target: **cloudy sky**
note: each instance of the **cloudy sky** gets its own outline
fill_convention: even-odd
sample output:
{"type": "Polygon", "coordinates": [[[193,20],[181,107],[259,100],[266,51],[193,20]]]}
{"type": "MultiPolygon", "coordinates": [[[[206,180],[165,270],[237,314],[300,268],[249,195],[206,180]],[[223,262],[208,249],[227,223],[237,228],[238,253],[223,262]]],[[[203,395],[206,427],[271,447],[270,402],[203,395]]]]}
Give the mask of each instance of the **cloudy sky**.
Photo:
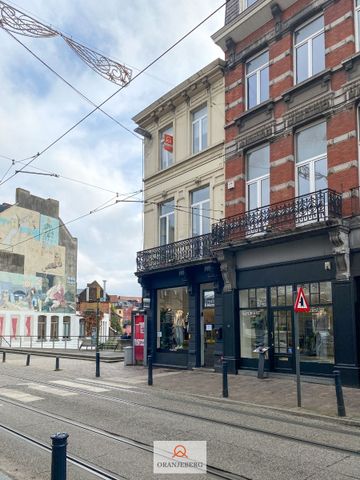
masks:
{"type": "MultiPolygon", "coordinates": [[[[26,170],[40,172],[35,167],[59,174],[60,178],[19,173],[1,186],[1,202],[14,203],[16,187],[24,188],[41,197],[60,200],[60,216],[65,223],[115,199],[142,189],[141,141],[102,113],[98,111],[32,163],[26,170]],[[72,180],[93,184],[99,189],[72,180]]],[[[225,1],[219,0],[76,0],[17,0],[7,3],[79,42],[133,68],[133,76],[225,1]]],[[[1,28],[0,31],[1,52],[0,61],[0,179],[12,164],[9,159],[22,160],[40,152],[91,110],[92,106],[58,78],[1,28]]],[[[136,269],[136,251],[142,250],[142,205],[134,203],[119,203],[69,225],[69,230],[78,240],[78,288],[95,279],[108,281],[108,292],[129,295],[140,295],[140,288],[133,273],[136,269]]],[[[209,37],[223,25],[224,8],[146,72],[119,93],[103,107],[105,111],[132,131],[135,127],[131,118],[149,104],[216,58],[222,56],[222,52],[209,37]]],[[[93,72],[72,52],[61,38],[31,38],[18,35],[18,39],[59,74],[97,105],[119,88],[93,72]]],[[[6,178],[23,164],[19,163],[7,173],[6,178]]],[[[141,199],[141,193],[131,197],[141,199]]]]}

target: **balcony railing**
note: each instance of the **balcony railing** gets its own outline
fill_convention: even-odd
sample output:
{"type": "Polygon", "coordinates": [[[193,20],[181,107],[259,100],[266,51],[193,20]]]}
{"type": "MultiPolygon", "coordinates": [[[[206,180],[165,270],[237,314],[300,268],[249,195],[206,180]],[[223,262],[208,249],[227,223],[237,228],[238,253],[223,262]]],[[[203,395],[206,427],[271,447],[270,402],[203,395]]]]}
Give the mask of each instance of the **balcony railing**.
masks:
{"type": "Polygon", "coordinates": [[[233,240],[250,238],[255,235],[267,232],[272,232],[288,230],[293,230],[297,227],[304,225],[342,217],[342,199],[341,195],[330,189],[323,189],[310,194],[299,196],[286,201],[273,204],[245,212],[241,214],[226,218],[213,226],[212,235],[212,244],[215,246],[233,240]]]}
{"type": "Polygon", "coordinates": [[[273,204],[223,219],[212,226],[212,233],[183,240],[143,251],[137,253],[137,272],[144,272],[178,265],[194,261],[208,259],[212,257],[212,249],[224,243],[255,237],[264,233],[277,233],[294,230],[299,227],[342,217],[342,196],[331,189],[324,189],[313,193],[296,197],[289,200],[273,204]]]}
{"type": "Polygon", "coordinates": [[[209,258],[211,255],[211,234],[207,234],[198,236],[146,250],[137,253],[137,271],[140,272],[186,263],[197,260],[201,260],[209,258]]]}

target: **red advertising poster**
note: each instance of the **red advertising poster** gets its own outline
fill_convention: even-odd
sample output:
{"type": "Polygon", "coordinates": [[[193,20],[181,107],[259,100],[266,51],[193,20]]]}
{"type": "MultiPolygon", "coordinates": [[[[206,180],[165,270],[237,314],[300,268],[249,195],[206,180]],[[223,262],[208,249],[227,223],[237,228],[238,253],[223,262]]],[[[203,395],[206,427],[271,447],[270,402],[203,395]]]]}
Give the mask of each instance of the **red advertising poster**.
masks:
{"type": "Polygon", "coordinates": [[[163,138],[164,146],[164,150],[171,152],[173,152],[173,136],[169,134],[164,133],[163,138]]]}
{"type": "Polygon", "coordinates": [[[143,362],[144,358],[144,314],[139,314],[134,317],[134,343],[135,359],[135,363],[139,362],[143,362]]]}
{"type": "Polygon", "coordinates": [[[30,316],[26,316],[25,325],[26,332],[26,336],[31,336],[31,325],[32,317],[30,316]]]}
{"type": "Polygon", "coordinates": [[[14,317],[11,318],[12,333],[12,337],[15,338],[17,334],[18,319],[19,318],[14,316],[14,317]]]}
{"type": "Polygon", "coordinates": [[[0,316],[0,336],[3,336],[4,322],[4,316],[0,316]]]}

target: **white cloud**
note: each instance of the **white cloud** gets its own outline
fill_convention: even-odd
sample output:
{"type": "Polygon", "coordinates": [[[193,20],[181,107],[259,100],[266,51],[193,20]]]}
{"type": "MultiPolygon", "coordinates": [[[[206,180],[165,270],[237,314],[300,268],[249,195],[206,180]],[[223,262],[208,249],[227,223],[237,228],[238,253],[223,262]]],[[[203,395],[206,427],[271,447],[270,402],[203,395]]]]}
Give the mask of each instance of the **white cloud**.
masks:
{"type": "MultiPolygon", "coordinates": [[[[141,69],[221,4],[220,0],[169,0],[165,2],[161,0],[108,0],[104,3],[93,0],[62,0],[15,0],[18,7],[91,47],[108,55],[117,60],[141,69]]],[[[1,101],[0,106],[0,154],[19,159],[31,156],[43,149],[93,108],[4,32],[0,30],[2,53],[0,60],[1,101]]],[[[33,165],[120,193],[133,192],[141,189],[141,142],[113,122],[100,112],[96,112],[88,119],[35,161],[33,165]]],[[[108,279],[108,292],[122,294],[140,294],[140,288],[134,275],[136,254],[142,245],[142,204],[129,203],[116,205],[69,225],[69,230],[79,240],[78,267],[78,286],[83,286],[94,279],[108,279]]],[[[222,54],[209,36],[222,26],[224,14],[222,9],[218,14],[132,83],[120,92],[102,108],[130,129],[134,128],[131,117],[180,82],[222,54]]],[[[14,202],[16,187],[26,188],[36,195],[59,199],[62,218],[65,222],[94,209],[110,199],[114,194],[59,178],[20,174],[2,186],[2,202],[14,202]]],[[[61,39],[35,39],[19,36],[18,38],[71,83],[97,104],[102,101],[119,88],[97,75],[75,56],[61,39]]],[[[10,164],[8,160],[0,158],[0,179],[10,164]]]]}

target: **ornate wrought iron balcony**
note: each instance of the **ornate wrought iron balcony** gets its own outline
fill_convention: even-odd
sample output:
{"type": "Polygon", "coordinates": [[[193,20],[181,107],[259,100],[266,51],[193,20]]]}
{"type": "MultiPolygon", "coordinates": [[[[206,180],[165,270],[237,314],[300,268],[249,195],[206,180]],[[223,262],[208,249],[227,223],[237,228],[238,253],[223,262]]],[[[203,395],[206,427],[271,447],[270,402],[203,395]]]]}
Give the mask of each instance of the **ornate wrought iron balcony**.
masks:
{"type": "Polygon", "coordinates": [[[210,258],[211,254],[211,234],[205,234],[207,235],[198,236],[146,250],[137,253],[137,272],[143,272],[153,270],[205,259],[210,258]]]}
{"type": "Polygon", "coordinates": [[[292,230],[300,226],[342,217],[342,199],[341,195],[330,189],[323,189],[310,194],[299,196],[284,202],[280,202],[245,212],[241,214],[226,218],[213,226],[212,233],[212,245],[215,246],[227,242],[244,238],[250,238],[254,235],[269,232],[292,230]]]}

